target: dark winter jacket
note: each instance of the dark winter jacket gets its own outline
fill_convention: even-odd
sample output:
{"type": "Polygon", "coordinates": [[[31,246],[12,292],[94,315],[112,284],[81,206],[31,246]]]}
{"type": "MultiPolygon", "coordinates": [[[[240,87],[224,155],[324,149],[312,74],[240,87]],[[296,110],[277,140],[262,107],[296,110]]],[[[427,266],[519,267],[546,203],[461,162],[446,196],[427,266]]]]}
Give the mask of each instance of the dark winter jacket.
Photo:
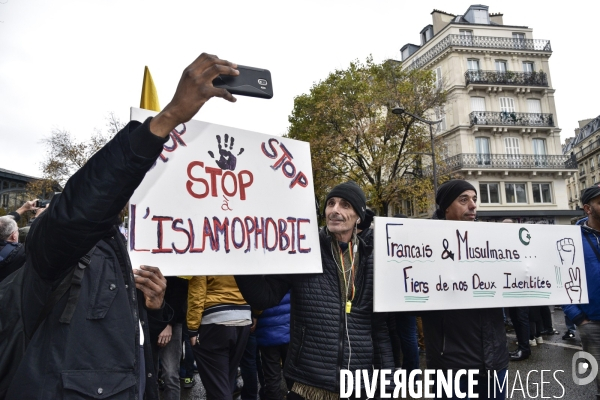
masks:
{"type": "MultiPolygon", "coordinates": [[[[490,370],[500,370],[508,367],[509,360],[508,349],[503,313],[501,308],[489,308],[487,309],[470,309],[427,311],[421,314],[425,339],[427,368],[432,369],[469,369],[490,370]]],[[[433,219],[440,219],[438,214],[434,213],[433,219]]]]}
{"type": "Polygon", "coordinates": [[[10,253],[8,253],[6,257],[0,257],[0,282],[6,278],[9,275],[23,266],[25,262],[25,250],[22,244],[16,243],[9,243],[4,241],[0,241],[0,252],[5,249],[6,245],[10,249],[10,253]]]}
{"type": "Polygon", "coordinates": [[[130,262],[123,239],[113,223],[162,150],[164,140],[149,132],[149,119],[143,125],[132,121],[97,153],[68,181],[62,194],[54,197],[49,207],[32,225],[25,248],[27,257],[23,304],[25,326],[30,332],[53,288],[89,250],[96,246],[89,267],[85,268],[77,305],[70,324],[58,322],[69,296],[67,292],[34,334],[9,390],[7,399],[55,399],[88,398],[137,399],[140,382],[140,322],[144,333],[145,399],[159,399],[149,340],[148,320],[153,317],[156,326],[164,328],[172,316],[172,310],[166,305],[160,310],[145,310],[143,293],[136,290],[130,262]]]}
{"type": "Polygon", "coordinates": [[[600,233],[584,225],[588,218],[584,218],[576,223],[581,226],[584,258],[589,304],[583,304],[577,303],[577,299],[572,299],[574,303],[562,306],[564,312],[575,324],[579,325],[586,319],[594,321],[600,321],[600,260],[596,254],[593,247],[600,253],[600,233]],[[588,238],[592,243],[591,247],[588,238]]]}
{"type": "Polygon", "coordinates": [[[290,293],[288,292],[278,305],[267,309],[262,312],[258,318],[255,333],[258,346],[264,347],[273,346],[277,346],[289,343],[290,339],[290,293]]]}
{"type": "Polygon", "coordinates": [[[507,367],[509,359],[502,309],[498,308],[482,309],[444,310],[423,312],[421,315],[425,339],[427,368],[434,369],[465,369],[500,370],[507,367]]]}
{"type": "MultiPolygon", "coordinates": [[[[6,245],[13,249],[3,257],[0,255],[0,282],[6,278],[9,275],[23,266],[25,262],[25,253],[23,245],[20,243],[11,243],[4,241],[0,241],[0,253],[1,255],[6,245]]],[[[14,211],[7,214],[9,216],[13,218],[17,223],[21,220],[21,215],[14,211]]]]}
{"type": "Polygon", "coordinates": [[[394,365],[389,336],[385,320],[386,314],[373,313],[373,265],[372,248],[368,247],[361,240],[359,248],[360,263],[355,282],[356,292],[350,313],[346,314],[344,305],[341,300],[341,292],[336,262],[332,253],[332,239],[323,229],[320,234],[320,242],[323,273],[313,274],[258,276],[236,276],[236,281],[245,299],[256,309],[264,309],[277,305],[291,287],[291,338],[284,373],[286,377],[303,384],[339,393],[340,368],[349,370],[380,368],[393,369],[394,365]]]}

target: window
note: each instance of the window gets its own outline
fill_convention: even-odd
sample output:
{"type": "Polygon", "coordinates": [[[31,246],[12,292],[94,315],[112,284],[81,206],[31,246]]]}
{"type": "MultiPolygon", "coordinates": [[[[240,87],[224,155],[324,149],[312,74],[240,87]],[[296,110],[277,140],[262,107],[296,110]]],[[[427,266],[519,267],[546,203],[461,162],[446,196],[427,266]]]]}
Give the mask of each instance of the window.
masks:
{"type": "Polygon", "coordinates": [[[585,166],[586,165],[582,163],[580,169],[580,175],[583,176],[584,176],[586,172],[585,166]]]}
{"type": "Polygon", "coordinates": [[[595,165],[594,158],[591,158],[590,161],[590,171],[594,171],[595,169],[595,165]]]}
{"type": "Polygon", "coordinates": [[[515,48],[524,48],[525,46],[525,34],[523,33],[512,33],[513,40],[514,38],[515,40],[515,48]]]}
{"type": "Polygon", "coordinates": [[[536,139],[532,139],[533,151],[535,155],[541,155],[545,156],[547,154],[546,149],[546,140],[544,139],[534,138],[536,139]]]}
{"type": "Polygon", "coordinates": [[[473,10],[474,22],[474,23],[479,24],[488,24],[488,14],[486,10],[473,10]]]}
{"type": "Polygon", "coordinates": [[[514,137],[507,137],[504,138],[507,157],[507,163],[514,167],[519,167],[521,163],[520,152],[519,139],[514,137]]]}
{"type": "Polygon", "coordinates": [[[431,39],[432,35],[432,30],[430,26],[427,26],[423,32],[422,30],[421,37],[421,45],[425,44],[427,42],[431,39]]]}
{"type": "Polygon", "coordinates": [[[473,44],[473,31],[469,30],[459,30],[459,33],[461,37],[461,44],[467,46],[472,46],[473,44]]]}
{"type": "Polygon", "coordinates": [[[526,183],[505,183],[506,199],[506,203],[527,203],[526,188],[526,183]]]}
{"type": "Polygon", "coordinates": [[[527,99],[528,111],[530,113],[534,113],[541,114],[542,112],[541,105],[541,101],[538,99],[527,99]]]}
{"type": "Polygon", "coordinates": [[[468,70],[473,71],[479,71],[480,69],[479,64],[479,60],[477,59],[469,59],[467,60],[468,66],[468,70]]]}
{"type": "Polygon", "coordinates": [[[403,50],[402,51],[402,60],[403,60],[407,59],[410,55],[410,50],[411,49],[407,48],[403,50]]]}
{"type": "Polygon", "coordinates": [[[472,111],[486,111],[485,103],[485,99],[482,97],[471,97],[471,105],[472,111]]]}
{"type": "Polygon", "coordinates": [[[505,141],[506,154],[514,155],[518,155],[520,154],[519,143],[519,139],[514,137],[507,137],[503,140],[505,141]]]}
{"type": "Polygon", "coordinates": [[[486,110],[485,103],[485,99],[482,97],[471,97],[471,108],[473,113],[471,117],[471,124],[487,124],[487,117],[485,112],[486,110]]]}
{"type": "Polygon", "coordinates": [[[480,198],[479,196],[480,203],[484,203],[488,204],[493,203],[500,203],[499,184],[497,183],[479,183],[479,192],[480,198]]]}
{"type": "Polygon", "coordinates": [[[481,80],[481,75],[480,71],[479,60],[477,59],[468,59],[467,62],[467,67],[469,79],[470,81],[474,81],[476,82],[481,80]]]}
{"type": "Polygon", "coordinates": [[[444,107],[436,107],[435,110],[436,120],[442,119],[440,120],[442,120],[436,127],[436,133],[440,133],[445,131],[446,129],[446,119],[445,112],[443,108],[444,107]]]}
{"type": "Polygon", "coordinates": [[[523,62],[523,72],[527,73],[531,73],[534,72],[534,64],[533,62],[525,61],[527,62],[523,62]]]}
{"type": "Polygon", "coordinates": [[[514,101],[515,100],[509,97],[499,97],[500,105],[500,110],[503,112],[515,112],[514,101]]]}
{"type": "Polygon", "coordinates": [[[441,90],[442,88],[442,76],[441,67],[439,67],[434,70],[435,76],[435,86],[437,90],[441,90]]]}
{"type": "Polygon", "coordinates": [[[515,112],[514,99],[507,97],[499,97],[500,107],[501,112],[500,117],[502,124],[509,125],[517,125],[520,119],[517,116],[515,112]]]}
{"type": "Polygon", "coordinates": [[[532,144],[534,157],[534,161],[536,166],[544,166],[547,164],[547,160],[546,153],[547,155],[546,146],[546,140],[544,139],[534,138],[536,139],[532,139],[532,144]]]}
{"type": "Polygon", "coordinates": [[[549,183],[532,183],[533,191],[533,199],[534,203],[552,203],[551,188],[549,183]]]}
{"type": "Polygon", "coordinates": [[[490,142],[489,138],[485,137],[475,137],[476,156],[478,165],[490,165],[491,161],[490,152],[491,154],[490,147],[490,142]]]}
{"type": "Polygon", "coordinates": [[[507,70],[507,62],[503,60],[496,60],[495,63],[496,71],[498,72],[505,73],[507,70]]]}

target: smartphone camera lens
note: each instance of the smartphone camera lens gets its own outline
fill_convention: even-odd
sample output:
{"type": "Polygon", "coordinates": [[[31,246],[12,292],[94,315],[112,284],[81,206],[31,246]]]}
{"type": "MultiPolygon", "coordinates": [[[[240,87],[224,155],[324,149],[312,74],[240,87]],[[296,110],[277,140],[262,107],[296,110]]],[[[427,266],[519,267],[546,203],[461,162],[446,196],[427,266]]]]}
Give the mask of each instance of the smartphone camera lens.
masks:
{"type": "Polygon", "coordinates": [[[258,79],[258,83],[263,86],[267,85],[268,84],[267,80],[263,79],[258,79]]]}

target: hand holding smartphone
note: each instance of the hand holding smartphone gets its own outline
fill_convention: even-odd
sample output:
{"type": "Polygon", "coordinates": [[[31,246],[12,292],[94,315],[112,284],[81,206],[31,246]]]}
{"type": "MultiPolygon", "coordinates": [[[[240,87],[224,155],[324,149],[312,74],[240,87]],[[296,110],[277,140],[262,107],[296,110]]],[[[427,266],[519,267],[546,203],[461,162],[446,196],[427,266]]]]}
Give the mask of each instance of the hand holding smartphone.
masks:
{"type": "Polygon", "coordinates": [[[238,66],[239,75],[235,76],[225,75],[221,75],[213,80],[213,86],[219,88],[227,89],[231,94],[269,99],[273,98],[273,88],[270,71],[263,69],[239,65],[238,66]]]}

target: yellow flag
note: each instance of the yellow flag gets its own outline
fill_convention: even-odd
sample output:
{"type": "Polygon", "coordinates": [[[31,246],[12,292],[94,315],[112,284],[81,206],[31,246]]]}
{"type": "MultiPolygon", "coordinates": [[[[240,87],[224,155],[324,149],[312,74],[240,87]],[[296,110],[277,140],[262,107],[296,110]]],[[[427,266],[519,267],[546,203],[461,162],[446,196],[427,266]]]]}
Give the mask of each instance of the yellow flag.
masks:
{"type": "Polygon", "coordinates": [[[141,95],[140,108],[160,112],[160,108],[157,91],[155,86],[151,75],[149,70],[147,66],[145,66],[143,81],[142,91],[141,95]]]}

